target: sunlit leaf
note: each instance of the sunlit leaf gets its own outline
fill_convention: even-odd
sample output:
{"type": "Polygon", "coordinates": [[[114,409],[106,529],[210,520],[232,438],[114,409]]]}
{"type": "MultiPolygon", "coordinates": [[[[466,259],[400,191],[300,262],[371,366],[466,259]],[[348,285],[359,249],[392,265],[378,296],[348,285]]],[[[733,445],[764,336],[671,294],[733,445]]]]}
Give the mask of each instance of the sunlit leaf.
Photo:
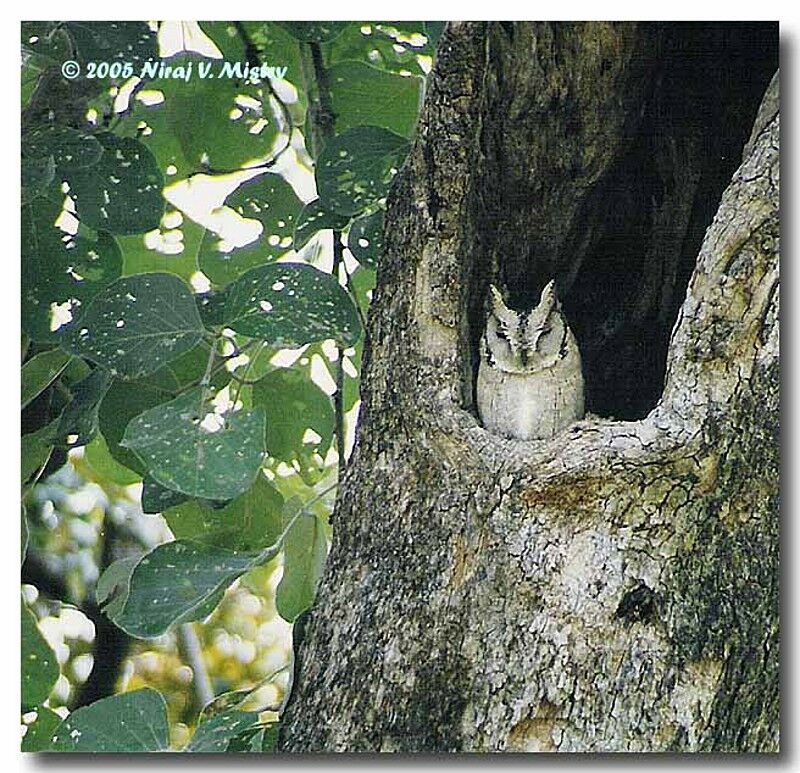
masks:
{"type": "Polygon", "coordinates": [[[139,560],[138,556],[124,557],[113,562],[106,568],[97,581],[95,592],[96,599],[107,616],[112,620],[122,612],[128,597],[132,572],[139,560]]]}
{"type": "Polygon", "coordinates": [[[105,752],[126,753],[167,751],[169,746],[169,734],[165,701],[160,693],[148,687],[102,699],[74,711],[59,725],[54,734],[51,750],[59,752],[105,752]]]}
{"type": "Polygon", "coordinates": [[[98,432],[90,443],[84,447],[84,458],[95,473],[102,479],[106,479],[118,485],[128,485],[141,481],[141,474],[121,463],[110,453],[108,445],[101,432],[98,432]]]}
{"type": "Polygon", "coordinates": [[[153,273],[121,278],[96,297],[81,317],[79,326],[73,326],[65,346],[75,353],[85,356],[111,371],[113,375],[132,379],[153,373],[170,360],[195,346],[201,337],[204,329],[190,288],[178,277],[165,273],[153,273]]]}
{"type": "Polygon", "coordinates": [[[254,550],[273,544],[280,534],[283,498],[274,486],[262,475],[258,475],[254,484],[245,492],[222,507],[215,507],[204,501],[192,500],[161,511],[176,539],[192,539],[230,549],[243,550],[254,550]]]}
{"type": "Polygon", "coordinates": [[[27,514],[25,505],[22,502],[21,507],[21,561],[24,562],[27,552],[29,537],[29,531],[27,519],[27,514]]]}
{"type": "Polygon", "coordinates": [[[245,335],[262,338],[274,346],[299,346],[309,342],[331,338],[350,344],[359,338],[361,331],[357,312],[347,293],[333,276],[305,264],[287,262],[254,268],[244,274],[227,288],[224,319],[226,325],[245,335]]]}
{"type": "Polygon", "coordinates": [[[359,62],[342,62],[331,67],[328,73],[333,111],[336,117],[336,130],[340,133],[355,126],[379,126],[405,137],[411,137],[415,127],[422,93],[422,79],[415,76],[403,76],[359,62]]]}
{"type": "Polygon", "coordinates": [[[187,67],[191,61],[193,73],[189,80],[171,78],[153,82],[147,85],[162,91],[165,97],[165,108],[170,130],[177,138],[187,161],[197,171],[208,168],[224,171],[237,169],[247,162],[269,156],[281,127],[266,86],[244,81],[243,57],[235,60],[208,60],[195,54],[181,54],[170,62],[171,67],[187,67]],[[200,67],[211,67],[209,73],[214,77],[200,77],[200,67]],[[227,61],[229,66],[238,65],[239,69],[223,73],[227,61]]]}
{"type": "Polygon", "coordinates": [[[334,412],[331,398],[310,379],[310,374],[301,372],[294,368],[280,368],[269,373],[253,385],[253,405],[262,408],[266,415],[266,439],[268,455],[289,463],[318,452],[323,458],[331,444],[334,432],[334,412]],[[308,443],[303,442],[309,428],[320,437],[319,441],[308,443]]]}
{"type": "Polygon", "coordinates": [[[264,455],[264,413],[259,410],[230,412],[224,418],[224,425],[209,427],[209,418],[213,407],[203,400],[203,389],[195,388],[169,402],[151,408],[131,421],[120,444],[134,451],[144,463],[153,479],[165,487],[193,496],[216,500],[231,499],[252,486],[264,455]]]}
{"type": "Polygon", "coordinates": [[[21,439],[21,482],[25,484],[42,466],[47,460],[54,442],[56,428],[58,423],[57,417],[47,425],[34,432],[23,435],[21,439]]]}
{"type": "MultiPolygon", "coordinates": [[[[321,519],[315,515],[308,514],[297,519],[287,534],[284,545],[284,572],[276,592],[276,607],[279,614],[289,622],[293,622],[298,616],[311,607],[315,597],[317,586],[323,571],[327,555],[327,541],[324,526],[321,519]]],[[[297,511],[300,503],[295,500],[290,500],[285,507],[283,523],[288,524],[297,511]]]]}
{"type": "Polygon", "coordinates": [[[424,22],[405,21],[401,22],[370,22],[363,24],[350,26],[330,44],[328,61],[334,64],[349,61],[365,62],[373,67],[377,67],[393,73],[424,75],[426,71],[419,60],[420,55],[431,56],[433,48],[424,33],[424,22]]]}
{"type": "Polygon", "coordinates": [[[259,712],[247,712],[235,709],[230,709],[200,722],[187,746],[183,750],[184,752],[221,753],[227,751],[228,743],[239,734],[252,727],[258,722],[259,712]]]}

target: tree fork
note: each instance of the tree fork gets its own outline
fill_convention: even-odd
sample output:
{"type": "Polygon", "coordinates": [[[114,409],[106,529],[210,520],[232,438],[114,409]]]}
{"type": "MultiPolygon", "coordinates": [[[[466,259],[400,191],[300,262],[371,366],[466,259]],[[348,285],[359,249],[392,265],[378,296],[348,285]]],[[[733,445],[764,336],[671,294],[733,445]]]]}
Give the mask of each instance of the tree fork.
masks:
{"type": "MultiPolygon", "coordinates": [[[[630,175],[625,158],[654,102],[664,97],[662,51],[677,50],[698,31],[679,24],[448,24],[439,48],[414,148],[393,189],[365,349],[360,426],[339,497],[331,552],[301,651],[299,677],[282,725],[281,748],[286,751],[777,751],[778,741],[779,360],[778,355],[778,82],[773,77],[724,193],[693,151],[678,151],[670,178],[700,191],[689,214],[673,200],[642,223],[640,260],[672,284],[672,306],[657,285],[649,295],[647,312],[620,324],[647,324],[654,339],[667,326],[668,351],[650,377],[658,386],[656,400],[632,420],[620,421],[601,411],[545,444],[503,440],[482,429],[474,414],[472,397],[475,349],[486,285],[498,274],[523,295],[555,272],[570,291],[565,307],[583,327],[584,343],[604,320],[586,313],[585,286],[606,267],[609,210],[594,211],[599,191],[630,175]],[[667,221],[686,234],[655,255],[653,234],[667,221]],[[691,265],[680,255],[707,210],[691,265]]],[[[605,351],[638,364],[624,343],[605,351]]],[[[604,388],[626,387],[613,368],[604,388]]],[[[692,117],[671,113],[662,120],[686,124],[692,117]]],[[[742,113],[751,109],[750,95],[739,95],[742,113]]]]}

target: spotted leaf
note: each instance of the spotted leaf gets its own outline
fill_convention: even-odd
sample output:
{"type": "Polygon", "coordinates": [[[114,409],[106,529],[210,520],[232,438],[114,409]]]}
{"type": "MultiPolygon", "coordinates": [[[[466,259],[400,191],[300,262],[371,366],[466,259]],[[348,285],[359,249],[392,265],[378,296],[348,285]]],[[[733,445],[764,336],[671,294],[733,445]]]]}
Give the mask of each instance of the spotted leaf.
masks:
{"type": "Polygon", "coordinates": [[[306,264],[294,263],[278,263],[257,267],[247,272],[229,286],[226,292],[224,317],[226,325],[242,334],[264,339],[274,346],[296,347],[314,341],[334,338],[347,345],[357,341],[361,333],[360,321],[354,305],[347,293],[333,276],[306,264]]]}
{"type": "Polygon", "coordinates": [[[191,289],[177,276],[164,273],[152,273],[120,278],[94,299],[64,344],[70,351],[87,357],[122,378],[135,379],[155,372],[165,364],[197,344],[204,330],[191,289]]]}
{"type": "Polygon", "coordinates": [[[195,388],[169,402],[153,407],[132,420],[126,428],[121,445],[134,451],[144,464],[154,480],[167,488],[192,496],[214,500],[229,500],[253,485],[264,455],[265,416],[261,410],[231,412],[222,417],[213,412],[213,407],[203,399],[203,389],[195,388]]]}

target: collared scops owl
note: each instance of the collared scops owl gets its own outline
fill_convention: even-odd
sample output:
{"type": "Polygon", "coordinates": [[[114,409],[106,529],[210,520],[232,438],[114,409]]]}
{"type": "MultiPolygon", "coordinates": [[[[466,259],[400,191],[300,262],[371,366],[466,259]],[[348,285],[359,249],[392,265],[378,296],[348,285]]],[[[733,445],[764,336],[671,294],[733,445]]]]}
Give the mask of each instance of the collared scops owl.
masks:
{"type": "Polygon", "coordinates": [[[530,311],[518,311],[507,308],[500,291],[492,284],[485,331],[481,342],[480,361],[477,380],[477,405],[480,418],[485,428],[498,435],[526,440],[551,438],[565,427],[584,417],[584,384],[577,342],[562,312],[555,290],[554,281],[550,281],[541,293],[539,304],[530,311]]]}

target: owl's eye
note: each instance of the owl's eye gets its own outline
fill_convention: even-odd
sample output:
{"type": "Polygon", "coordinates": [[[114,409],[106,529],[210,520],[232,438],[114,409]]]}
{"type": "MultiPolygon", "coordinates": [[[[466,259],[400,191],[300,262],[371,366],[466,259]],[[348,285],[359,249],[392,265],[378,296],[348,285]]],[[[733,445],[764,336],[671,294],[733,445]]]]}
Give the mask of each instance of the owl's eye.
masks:
{"type": "Polygon", "coordinates": [[[498,329],[496,332],[496,337],[500,340],[506,341],[507,340],[507,336],[506,335],[502,330],[498,329]]]}

